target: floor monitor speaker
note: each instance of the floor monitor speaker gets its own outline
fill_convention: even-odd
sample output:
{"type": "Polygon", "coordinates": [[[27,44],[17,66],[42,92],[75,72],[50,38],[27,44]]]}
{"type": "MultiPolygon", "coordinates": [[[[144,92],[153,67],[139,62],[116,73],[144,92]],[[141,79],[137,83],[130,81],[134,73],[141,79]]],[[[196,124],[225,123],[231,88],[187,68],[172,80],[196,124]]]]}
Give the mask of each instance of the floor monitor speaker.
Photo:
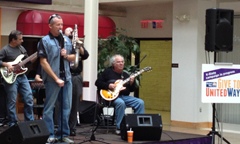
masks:
{"type": "Polygon", "coordinates": [[[162,127],[162,122],[161,115],[159,114],[125,114],[120,126],[121,130],[121,137],[123,140],[127,140],[127,131],[131,128],[134,132],[133,136],[133,140],[137,141],[144,140],[155,140],[159,141],[161,139],[162,127]]]}
{"type": "Polygon", "coordinates": [[[35,120],[37,121],[33,121],[21,122],[17,123],[4,131],[0,134],[0,143],[7,144],[45,144],[50,134],[46,125],[44,121],[42,120],[35,120]]]}

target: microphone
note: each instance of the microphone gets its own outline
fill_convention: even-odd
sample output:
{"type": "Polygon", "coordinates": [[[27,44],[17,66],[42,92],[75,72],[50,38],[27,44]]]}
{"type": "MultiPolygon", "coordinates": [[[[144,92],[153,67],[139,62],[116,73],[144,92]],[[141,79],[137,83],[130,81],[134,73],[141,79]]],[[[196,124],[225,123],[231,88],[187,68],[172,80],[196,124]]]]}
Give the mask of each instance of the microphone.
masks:
{"type": "Polygon", "coordinates": [[[64,37],[62,31],[63,30],[59,30],[60,35],[62,36],[61,45],[62,49],[64,46],[64,37]]]}
{"type": "Polygon", "coordinates": [[[62,30],[59,30],[59,32],[63,38],[63,34],[62,30]]]}

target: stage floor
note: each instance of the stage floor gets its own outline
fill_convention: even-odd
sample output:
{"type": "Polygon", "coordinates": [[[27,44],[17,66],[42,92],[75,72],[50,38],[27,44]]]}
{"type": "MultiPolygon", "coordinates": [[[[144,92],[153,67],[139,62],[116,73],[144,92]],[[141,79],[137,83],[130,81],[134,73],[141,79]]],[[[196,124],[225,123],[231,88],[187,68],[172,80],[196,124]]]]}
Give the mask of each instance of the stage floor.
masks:
{"type": "MultiPolygon", "coordinates": [[[[193,134],[177,132],[163,130],[162,133],[161,140],[159,141],[135,141],[132,143],[157,143],[171,141],[175,141],[189,139],[206,137],[206,135],[193,134]]],[[[101,127],[98,127],[94,134],[95,138],[98,140],[104,141],[113,144],[120,144],[127,143],[127,141],[122,140],[120,135],[116,135],[115,133],[115,129],[113,127],[105,128],[101,127]]],[[[85,140],[90,140],[90,138],[92,134],[91,130],[96,128],[97,127],[90,124],[81,124],[81,126],[77,126],[77,135],[75,136],[70,136],[69,138],[73,140],[75,143],[79,143],[84,141],[85,140]]],[[[97,144],[102,143],[97,141],[92,141],[90,142],[85,142],[85,144],[97,144]]],[[[8,129],[8,126],[2,126],[4,127],[0,127],[0,133],[8,129]]]]}
{"type": "MultiPolygon", "coordinates": [[[[179,140],[183,140],[187,139],[198,138],[206,137],[206,135],[191,134],[178,132],[169,131],[163,130],[162,133],[161,140],[159,141],[135,141],[132,143],[156,143],[179,140]]],[[[95,135],[96,139],[99,139],[104,141],[109,142],[113,144],[118,144],[127,143],[127,141],[122,140],[120,135],[116,135],[115,133],[115,129],[111,129],[111,128],[108,129],[99,127],[96,131],[95,135]]],[[[77,135],[79,136],[73,137],[71,138],[77,141],[75,142],[80,142],[86,140],[88,140],[91,135],[91,129],[95,128],[96,127],[92,126],[85,124],[83,124],[77,128],[77,135]]],[[[93,143],[95,144],[95,142],[93,143]]]]}
{"type": "MultiPolygon", "coordinates": [[[[211,129],[194,129],[181,127],[171,126],[168,124],[163,124],[163,130],[161,138],[161,140],[157,142],[152,142],[155,143],[160,143],[164,141],[179,140],[184,139],[199,138],[204,137],[208,134],[211,129]]],[[[111,128],[107,129],[99,127],[94,134],[96,139],[102,140],[113,144],[123,144],[128,142],[123,140],[122,141],[121,136],[115,134],[115,129],[111,128]]],[[[91,129],[95,129],[95,126],[91,126],[90,124],[86,124],[82,123],[81,126],[77,126],[77,136],[73,137],[72,136],[68,137],[73,140],[74,140],[75,143],[79,143],[84,141],[85,140],[89,140],[91,135],[91,129]]],[[[238,144],[240,140],[240,134],[235,132],[224,132],[223,135],[227,140],[231,142],[231,144],[238,144]]],[[[85,142],[85,144],[99,144],[102,142],[92,141],[90,142],[85,142]]],[[[4,127],[0,127],[0,132],[1,134],[4,130],[8,129],[8,126],[2,126],[4,127]]],[[[23,114],[18,114],[18,118],[20,122],[23,121],[23,114]]],[[[151,141],[135,141],[132,143],[148,143],[151,141]]],[[[216,144],[222,140],[220,138],[216,136],[215,140],[216,144]]]]}

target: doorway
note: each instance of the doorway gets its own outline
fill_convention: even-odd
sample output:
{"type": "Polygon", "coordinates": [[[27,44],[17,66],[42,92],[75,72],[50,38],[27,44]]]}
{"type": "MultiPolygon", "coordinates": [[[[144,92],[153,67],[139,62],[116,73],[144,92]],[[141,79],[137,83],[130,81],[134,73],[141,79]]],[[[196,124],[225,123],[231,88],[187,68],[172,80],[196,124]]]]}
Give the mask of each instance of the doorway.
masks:
{"type": "Polygon", "coordinates": [[[172,50],[172,40],[170,39],[162,39],[164,40],[159,39],[161,40],[140,40],[140,48],[141,54],[140,52],[139,60],[140,60],[146,55],[147,55],[145,59],[140,63],[140,69],[142,69],[149,66],[152,68],[152,71],[147,73],[143,73],[142,75],[142,79],[140,79],[139,96],[139,98],[143,99],[145,103],[145,113],[158,114],[159,112],[162,116],[162,120],[164,124],[170,124],[171,101],[171,78],[172,50]]]}

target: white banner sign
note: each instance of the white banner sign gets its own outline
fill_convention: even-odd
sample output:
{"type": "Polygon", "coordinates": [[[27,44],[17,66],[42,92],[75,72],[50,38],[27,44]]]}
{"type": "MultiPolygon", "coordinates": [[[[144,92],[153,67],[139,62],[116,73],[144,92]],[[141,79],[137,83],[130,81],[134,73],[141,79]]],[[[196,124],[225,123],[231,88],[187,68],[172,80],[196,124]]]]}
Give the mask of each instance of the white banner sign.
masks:
{"type": "Polygon", "coordinates": [[[202,67],[202,102],[205,103],[240,103],[240,65],[221,65],[207,64],[203,64],[202,67]]]}

